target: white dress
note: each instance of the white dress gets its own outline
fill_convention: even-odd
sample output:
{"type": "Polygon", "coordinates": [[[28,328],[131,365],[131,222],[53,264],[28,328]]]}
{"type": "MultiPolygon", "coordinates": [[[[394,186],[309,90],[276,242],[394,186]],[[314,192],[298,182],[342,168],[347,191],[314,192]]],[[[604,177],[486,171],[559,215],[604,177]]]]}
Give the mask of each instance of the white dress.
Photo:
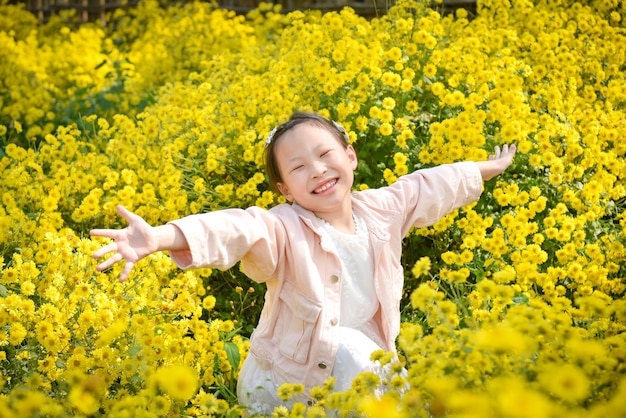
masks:
{"type": "MultiPolygon", "coordinates": [[[[376,371],[380,368],[370,360],[371,353],[381,349],[382,345],[373,325],[373,318],[378,309],[379,305],[374,286],[373,267],[373,260],[367,227],[360,217],[355,214],[356,234],[349,234],[338,231],[326,222],[320,219],[322,238],[340,258],[343,268],[343,278],[341,292],[340,322],[336,329],[339,340],[339,344],[334,366],[331,374],[335,379],[335,391],[344,391],[350,388],[353,379],[362,371],[376,371]]],[[[256,362],[252,356],[248,356],[240,371],[237,390],[239,402],[248,407],[251,413],[264,415],[271,414],[275,407],[286,404],[276,394],[278,388],[271,370],[263,370],[256,362]]]]}

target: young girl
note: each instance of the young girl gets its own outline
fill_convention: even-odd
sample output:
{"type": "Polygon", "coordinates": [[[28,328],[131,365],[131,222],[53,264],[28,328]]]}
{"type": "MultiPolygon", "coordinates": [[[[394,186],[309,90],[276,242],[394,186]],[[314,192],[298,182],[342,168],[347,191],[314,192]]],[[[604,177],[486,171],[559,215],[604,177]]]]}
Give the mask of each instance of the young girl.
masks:
{"type": "Polygon", "coordinates": [[[96,268],[101,271],[120,261],[126,260],[120,280],[126,279],[137,261],[156,251],[167,250],[179,268],[209,267],[227,270],[241,260],[244,273],[253,280],[267,284],[265,303],[258,325],[250,339],[250,352],[242,367],[238,383],[238,400],[256,413],[267,414],[283,403],[277,395],[277,388],[284,383],[301,383],[307,388],[321,385],[332,375],[335,379],[335,390],[348,390],[354,377],[361,372],[378,370],[370,359],[371,353],[381,349],[394,352],[400,325],[400,303],[404,277],[401,262],[402,239],[412,228],[431,225],[453,210],[477,200],[481,194],[483,182],[503,172],[511,163],[516,151],[515,146],[497,147],[488,161],[456,163],[417,171],[401,177],[389,187],[352,192],[357,156],[346,132],[341,126],[316,114],[296,113],[288,121],[274,129],[265,143],[266,167],[270,184],[278,189],[290,203],[279,205],[269,210],[253,207],[246,209],[229,209],[190,216],[153,228],[140,217],[118,206],[118,214],[128,221],[128,227],[120,230],[92,230],[91,235],[112,238],[113,242],[93,253],[95,259],[113,253],[96,268]]]}

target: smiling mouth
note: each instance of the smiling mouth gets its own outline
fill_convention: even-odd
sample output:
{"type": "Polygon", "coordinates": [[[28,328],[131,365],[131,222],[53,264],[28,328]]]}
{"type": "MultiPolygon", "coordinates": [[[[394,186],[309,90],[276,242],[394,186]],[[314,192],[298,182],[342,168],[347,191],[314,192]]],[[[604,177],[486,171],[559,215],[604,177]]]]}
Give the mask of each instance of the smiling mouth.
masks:
{"type": "Polygon", "coordinates": [[[337,182],[337,179],[332,179],[334,180],[329,181],[313,191],[314,194],[318,194],[322,193],[327,190],[334,186],[337,182]]]}

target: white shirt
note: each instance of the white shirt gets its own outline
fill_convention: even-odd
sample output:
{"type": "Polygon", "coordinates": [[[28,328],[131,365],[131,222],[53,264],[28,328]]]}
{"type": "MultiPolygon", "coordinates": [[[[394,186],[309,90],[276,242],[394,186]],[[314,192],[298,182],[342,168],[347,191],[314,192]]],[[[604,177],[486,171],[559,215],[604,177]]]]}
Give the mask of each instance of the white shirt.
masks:
{"type": "Polygon", "coordinates": [[[366,224],[354,213],[356,228],[355,234],[345,233],[337,230],[324,220],[320,220],[322,231],[330,246],[342,261],[343,277],[341,291],[340,317],[339,324],[344,327],[360,330],[371,320],[378,309],[378,301],[375,293],[372,254],[369,241],[369,236],[366,224]]]}

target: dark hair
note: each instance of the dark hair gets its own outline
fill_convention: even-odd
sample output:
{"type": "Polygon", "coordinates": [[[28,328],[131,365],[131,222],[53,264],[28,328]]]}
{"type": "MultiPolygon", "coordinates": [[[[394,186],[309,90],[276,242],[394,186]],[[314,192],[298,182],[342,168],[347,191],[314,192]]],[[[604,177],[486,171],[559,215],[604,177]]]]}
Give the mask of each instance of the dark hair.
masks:
{"type": "Polygon", "coordinates": [[[350,140],[346,130],[340,125],[316,113],[296,112],[292,114],[289,120],[276,127],[270,134],[266,142],[264,152],[265,166],[268,179],[269,185],[272,190],[277,191],[276,184],[282,181],[278,163],[275,153],[276,145],[281,137],[288,131],[299,125],[307,123],[327,130],[332,133],[345,149],[347,147],[350,140]]]}

